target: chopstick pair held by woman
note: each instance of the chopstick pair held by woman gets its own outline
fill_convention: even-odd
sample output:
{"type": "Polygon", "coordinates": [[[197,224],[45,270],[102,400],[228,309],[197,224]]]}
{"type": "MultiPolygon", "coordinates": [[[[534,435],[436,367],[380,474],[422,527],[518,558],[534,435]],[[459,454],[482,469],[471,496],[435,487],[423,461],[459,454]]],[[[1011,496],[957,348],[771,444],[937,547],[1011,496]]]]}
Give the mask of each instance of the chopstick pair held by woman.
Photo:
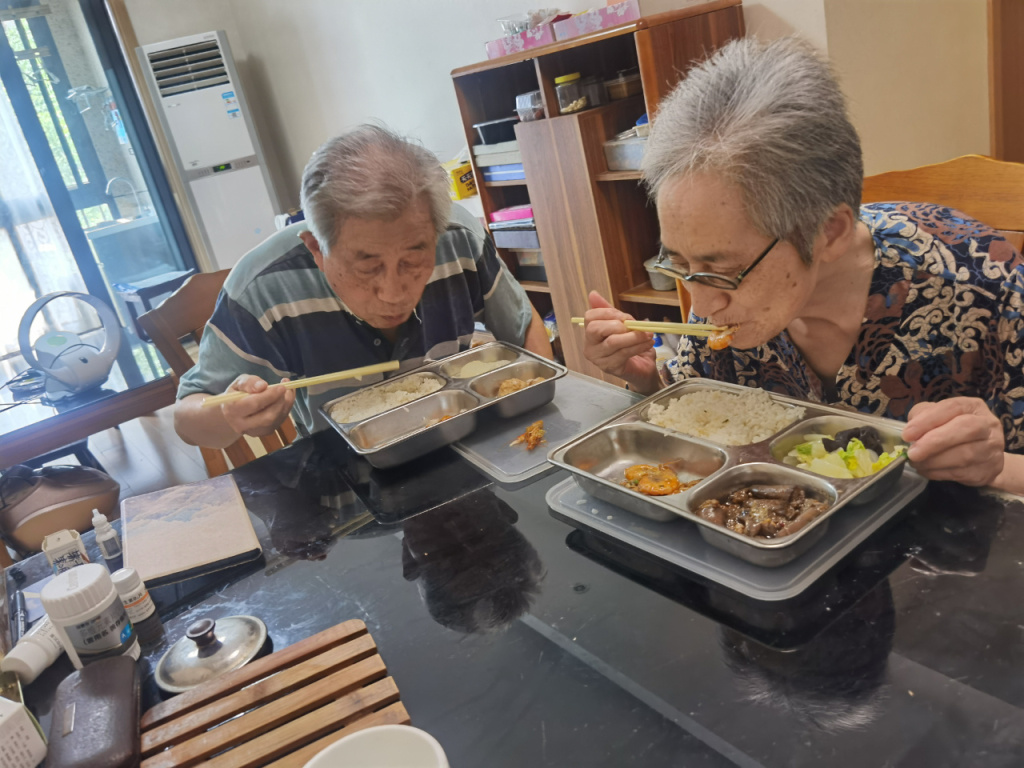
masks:
{"type": "MultiPolygon", "coordinates": [[[[868,413],[904,420],[911,464],[929,478],[1024,492],[1024,370],[1024,265],[1020,255],[995,231],[957,211],[920,201],[860,205],[863,171],[860,142],[830,68],[810,46],[790,38],[764,45],[750,38],[732,42],[690,73],[660,105],[643,161],[644,181],[657,208],[662,244],[662,261],[689,289],[694,317],[703,322],[738,327],[728,350],[712,351],[705,337],[682,337],[676,375],[732,381],[810,400],[842,402],[868,413]]],[[[592,292],[585,325],[585,355],[595,364],[648,394],[660,388],[650,334],[625,327],[632,318],[592,292]]]]}

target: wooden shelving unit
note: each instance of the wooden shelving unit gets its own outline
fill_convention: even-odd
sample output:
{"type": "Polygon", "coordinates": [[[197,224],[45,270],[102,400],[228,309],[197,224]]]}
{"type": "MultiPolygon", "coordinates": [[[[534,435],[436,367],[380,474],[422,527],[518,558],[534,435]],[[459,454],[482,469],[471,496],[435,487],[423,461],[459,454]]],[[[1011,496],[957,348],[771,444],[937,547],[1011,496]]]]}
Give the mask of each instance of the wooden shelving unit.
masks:
{"type": "Polygon", "coordinates": [[[539,281],[521,280],[519,282],[527,292],[547,294],[551,294],[551,288],[548,283],[539,281]]]}
{"type": "MultiPolygon", "coordinates": [[[[570,325],[570,318],[586,312],[588,291],[595,290],[629,312],[680,315],[677,294],[651,290],[642,262],[656,252],[659,239],[657,217],[640,184],[638,171],[608,171],[602,144],[633,124],[645,111],[654,119],[659,103],[691,67],[725,43],[745,33],[741,0],[718,0],[644,18],[614,28],[454,70],[452,75],[468,145],[476,142],[473,124],[514,115],[515,96],[540,89],[546,119],[518,123],[515,130],[527,180],[523,182],[488,182],[479,187],[484,215],[509,205],[532,204],[548,283],[522,282],[541,315],[554,308],[566,364],[572,369],[611,380],[582,357],[583,337],[570,325]],[[568,115],[559,115],[553,79],[572,72],[608,78],[625,69],[639,70],[643,94],[568,115]]],[[[514,253],[499,249],[506,263],[517,264],[514,253]]]]}
{"type": "Polygon", "coordinates": [[[601,182],[632,181],[639,181],[641,178],[641,171],[628,170],[630,171],[605,171],[595,175],[595,180],[601,182]]]}
{"type": "Polygon", "coordinates": [[[652,289],[650,281],[646,281],[618,295],[620,301],[632,302],[642,304],[650,304],[679,307],[679,298],[675,290],[665,291],[652,289]]]}

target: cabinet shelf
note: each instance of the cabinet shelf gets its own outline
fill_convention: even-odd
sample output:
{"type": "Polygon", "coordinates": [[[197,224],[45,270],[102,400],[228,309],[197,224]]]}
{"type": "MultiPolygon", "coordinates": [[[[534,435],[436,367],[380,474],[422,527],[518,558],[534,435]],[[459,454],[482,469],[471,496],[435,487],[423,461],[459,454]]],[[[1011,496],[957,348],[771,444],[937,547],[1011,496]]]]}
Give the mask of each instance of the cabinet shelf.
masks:
{"type": "Polygon", "coordinates": [[[549,284],[545,282],[525,280],[519,280],[520,285],[527,291],[530,292],[550,294],[551,290],[549,284]]]}
{"type": "Polygon", "coordinates": [[[628,170],[626,171],[607,171],[596,174],[594,178],[598,181],[604,182],[627,181],[639,181],[641,178],[641,172],[638,170],[628,170]]]}
{"type": "Polygon", "coordinates": [[[526,186],[526,180],[504,180],[502,181],[485,181],[483,186],[490,187],[503,187],[522,186],[526,186]]]}
{"type": "Polygon", "coordinates": [[[618,295],[621,301],[679,307],[680,306],[679,297],[675,291],[662,291],[653,289],[649,281],[646,281],[618,295]]]}

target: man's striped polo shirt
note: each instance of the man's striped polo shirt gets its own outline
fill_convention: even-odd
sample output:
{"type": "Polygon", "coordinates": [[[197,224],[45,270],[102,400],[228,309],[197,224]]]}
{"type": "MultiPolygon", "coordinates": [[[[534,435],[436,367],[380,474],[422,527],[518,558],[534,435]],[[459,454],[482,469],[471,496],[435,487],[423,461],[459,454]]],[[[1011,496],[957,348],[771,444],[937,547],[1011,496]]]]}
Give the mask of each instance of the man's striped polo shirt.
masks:
{"type": "MultiPolygon", "coordinates": [[[[288,378],[306,377],[393,360],[401,360],[403,371],[468,348],[476,321],[480,319],[496,338],[522,345],[531,319],[531,305],[522,287],[512,278],[476,219],[459,205],[453,205],[448,227],[438,240],[434,270],[413,316],[403,325],[393,345],[377,330],[353,315],[338,298],[298,235],[307,226],[301,222],[279,231],[244,256],[229,274],[201,342],[198,364],[180,379],[178,398],[195,393],[221,393],[242,373],[257,375],[270,383],[288,378]]],[[[299,389],[292,413],[300,433],[308,434],[326,425],[317,408],[329,400],[383,378],[379,375],[362,379],[299,389]]]]}

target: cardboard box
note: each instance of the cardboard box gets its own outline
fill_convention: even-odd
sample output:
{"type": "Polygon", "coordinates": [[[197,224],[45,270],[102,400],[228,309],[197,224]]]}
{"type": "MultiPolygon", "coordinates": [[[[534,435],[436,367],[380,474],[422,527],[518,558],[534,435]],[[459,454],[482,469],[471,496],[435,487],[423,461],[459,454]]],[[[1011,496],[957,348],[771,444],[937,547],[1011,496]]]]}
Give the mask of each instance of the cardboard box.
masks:
{"type": "Polygon", "coordinates": [[[543,24],[511,36],[505,37],[485,43],[485,48],[488,59],[493,59],[549,44],[556,41],[553,24],[543,24]]]}
{"type": "Polygon", "coordinates": [[[560,41],[635,21],[641,18],[708,2],[711,0],[625,0],[621,2],[609,2],[605,7],[586,11],[554,24],[555,38],[560,41]]]}
{"type": "Polygon", "coordinates": [[[442,164],[448,175],[449,189],[449,194],[452,200],[461,200],[475,195],[477,191],[471,163],[467,161],[463,162],[456,160],[452,160],[442,164]]]}
{"type": "Polygon", "coordinates": [[[0,764],[6,768],[35,768],[46,756],[47,751],[45,739],[38,724],[25,705],[0,696],[0,764]]]}

